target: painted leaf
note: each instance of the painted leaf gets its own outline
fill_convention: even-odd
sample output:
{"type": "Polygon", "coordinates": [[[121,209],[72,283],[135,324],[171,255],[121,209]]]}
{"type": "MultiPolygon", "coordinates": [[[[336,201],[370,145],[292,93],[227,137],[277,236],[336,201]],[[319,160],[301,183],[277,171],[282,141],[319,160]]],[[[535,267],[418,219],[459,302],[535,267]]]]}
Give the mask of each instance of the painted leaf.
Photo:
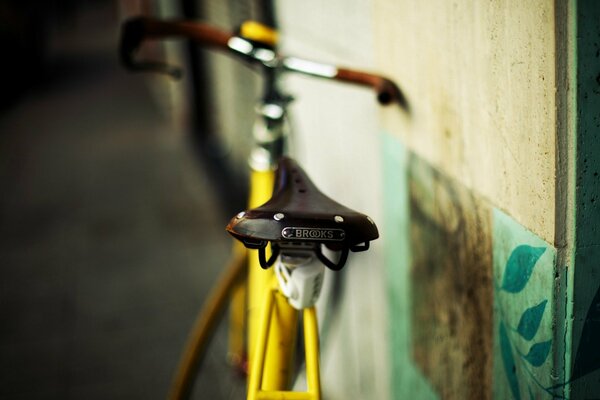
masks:
{"type": "Polygon", "coordinates": [[[552,340],[548,340],[548,341],[536,343],[530,348],[529,352],[526,356],[522,357],[532,365],[532,366],[537,367],[541,366],[546,360],[549,354],[551,346],[552,340]]]}
{"type": "Polygon", "coordinates": [[[519,384],[517,378],[515,361],[512,352],[512,347],[509,340],[506,329],[502,321],[499,328],[499,333],[500,347],[503,364],[506,376],[510,386],[513,395],[516,400],[520,400],[519,384]]]}
{"type": "Polygon", "coordinates": [[[536,263],[546,249],[545,247],[534,247],[527,245],[520,245],[515,248],[510,255],[505,268],[503,280],[501,288],[506,291],[512,293],[517,293],[523,290],[530,278],[536,263]]]}
{"type": "Polygon", "coordinates": [[[532,390],[530,386],[528,386],[529,396],[530,400],[535,400],[535,398],[532,390]]]}
{"type": "Polygon", "coordinates": [[[600,368],[600,289],[599,287],[588,309],[580,338],[576,355],[572,371],[571,381],[581,377],[600,368]]]}
{"type": "Polygon", "coordinates": [[[539,328],[545,309],[547,303],[546,299],[537,305],[532,307],[525,310],[520,319],[517,329],[517,331],[524,339],[529,340],[533,339],[539,328]]]}

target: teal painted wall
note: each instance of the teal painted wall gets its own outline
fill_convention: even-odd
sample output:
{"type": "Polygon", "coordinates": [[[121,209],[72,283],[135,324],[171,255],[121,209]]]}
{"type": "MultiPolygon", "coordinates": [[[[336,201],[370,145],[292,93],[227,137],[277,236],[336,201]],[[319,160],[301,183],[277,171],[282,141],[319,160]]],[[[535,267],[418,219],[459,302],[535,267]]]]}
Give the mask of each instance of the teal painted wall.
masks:
{"type": "Polygon", "coordinates": [[[491,208],[470,191],[404,147],[398,138],[386,134],[383,144],[384,174],[385,223],[381,238],[384,242],[389,304],[392,397],[398,399],[466,398],[479,399],[490,398],[492,377],[492,346],[493,316],[492,269],[491,208]]]}
{"type": "Polygon", "coordinates": [[[383,141],[384,204],[384,212],[386,216],[381,237],[385,246],[384,260],[387,277],[387,288],[389,299],[389,325],[392,396],[393,399],[438,399],[437,395],[427,380],[412,361],[411,314],[411,295],[410,272],[411,260],[408,176],[407,172],[408,160],[408,154],[405,148],[397,138],[386,134],[383,141]]]}
{"type": "Polygon", "coordinates": [[[507,215],[428,164],[403,146],[400,140],[391,135],[385,135],[383,143],[384,202],[385,222],[382,232],[389,304],[392,397],[396,399],[474,398],[523,399],[565,398],[564,359],[562,342],[565,335],[556,319],[565,300],[560,286],[556,249],[507,215]]]}
{"type": "Polygon", "coordinates": [[[579,0],[577,4],[577,52],[576,75],[577,86],[576,105],[576,187],[575,191],[576,217],[575,222],[574,277],[572,295],[573,314],[571,368],[568,375],[571,381],[571,399],[600,398],[600,195],[600,2],[591,0],[579,0]]]}

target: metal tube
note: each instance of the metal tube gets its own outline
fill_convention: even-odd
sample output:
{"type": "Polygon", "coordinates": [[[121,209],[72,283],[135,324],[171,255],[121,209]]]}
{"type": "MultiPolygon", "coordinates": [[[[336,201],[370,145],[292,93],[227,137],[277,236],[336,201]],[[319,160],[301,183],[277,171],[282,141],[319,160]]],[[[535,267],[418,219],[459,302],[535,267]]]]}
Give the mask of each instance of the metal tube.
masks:
{"type": "Polygon", "coordinates": [[[315,307],[311,307],[304,310],[304,332],[305,344],[306,372],[308,391],[313,397],[315,400],[319,400],[321,396],[320,379],[319,346],[319,338],[318,325],[315,307]]]}
{"type": "Polygon", "coordinates": [[[260,324],[258,327],[257,339],[255,351],[251,364],[248,389],[248,400],[255,400],[258,392],[261,388],[263,376],[263,371],[267,347],[267,342],[269,335],[269,330],[271,323],[271,318],[273,305],[274,294],[272,290],[264,293],[264,299],[260,314],[260,324]]]}

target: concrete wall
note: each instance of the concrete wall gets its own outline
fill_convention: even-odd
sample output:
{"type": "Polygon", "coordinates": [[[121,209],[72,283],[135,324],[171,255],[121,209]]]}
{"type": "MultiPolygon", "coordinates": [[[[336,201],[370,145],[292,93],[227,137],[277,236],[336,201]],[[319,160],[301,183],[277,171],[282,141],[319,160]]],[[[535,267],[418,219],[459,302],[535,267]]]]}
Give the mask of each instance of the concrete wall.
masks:
{"type": "Polygon", "coordinates": [[[390,111],[385,114],[388,129],[433,165],[510,214],[545,240],[552,242],[554,237],[554,198],[555,128],[556,124],[555,93],[554,5],[552,1],[496,1],[487,3],[464,1],[453,2],[437,1],[415,2],[382,0],[375,2],[376,43],[379,68],[400,82],[413,106],[413,115],[398,122],[398,114],[390,111]]]}

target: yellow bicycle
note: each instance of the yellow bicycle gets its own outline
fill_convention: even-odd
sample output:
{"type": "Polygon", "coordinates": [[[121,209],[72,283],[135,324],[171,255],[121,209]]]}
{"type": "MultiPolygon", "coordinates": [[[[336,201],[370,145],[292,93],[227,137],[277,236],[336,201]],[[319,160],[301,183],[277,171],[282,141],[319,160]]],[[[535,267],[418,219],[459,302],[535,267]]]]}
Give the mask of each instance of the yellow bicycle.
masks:
{"type": "Polygon", "coordinates": [[[143,41],[176,37],[189,39],[198,44],[227,52],[250,64],[259,66],[266,83],[263,97],[257,106],[257,119],[253,130],[254,144],[250,158],[250,194],[248,209],[233,217],[226,230],[239,241],[234,246],[233,259],[201,311],[188,341],[169,395],[171,399],[186,399],[191,391],[197,370],[216,322],[228,303],[230,308],[229,357],[234,364],[248,367],[247,398],[251,400],[266,399],[305,399],[316,400],[321,398],[319,363],[319,335],[314,305],[321,290],[325,267],[337,271],[343,267],[350,251],[356,252],[368,250],[370,242],[378,237],[377,227],[371,218],[341,205],[321,193],[298,164],[286,155],[289,130],[287,107],[292,99],[281,89],[280,78],[284,73],[291,72],[366,86],[374,89],[381,104],[404,103],[397,85],[382,76],[279,54],[277,50],[277,31],[255,22],[246,22],[235,35],[202,23],[178,20],[161,20],[138,17],[123,24],[120,53],[123,64],[131,70],[163,72],[175,76],[181,74],[178,69],[163,63],[136,60],[133,56],[143,41]],[[293,363],[300,325],[303,331],[307,391],[299,392],[290,390],[294,370],[293,363]]]}

